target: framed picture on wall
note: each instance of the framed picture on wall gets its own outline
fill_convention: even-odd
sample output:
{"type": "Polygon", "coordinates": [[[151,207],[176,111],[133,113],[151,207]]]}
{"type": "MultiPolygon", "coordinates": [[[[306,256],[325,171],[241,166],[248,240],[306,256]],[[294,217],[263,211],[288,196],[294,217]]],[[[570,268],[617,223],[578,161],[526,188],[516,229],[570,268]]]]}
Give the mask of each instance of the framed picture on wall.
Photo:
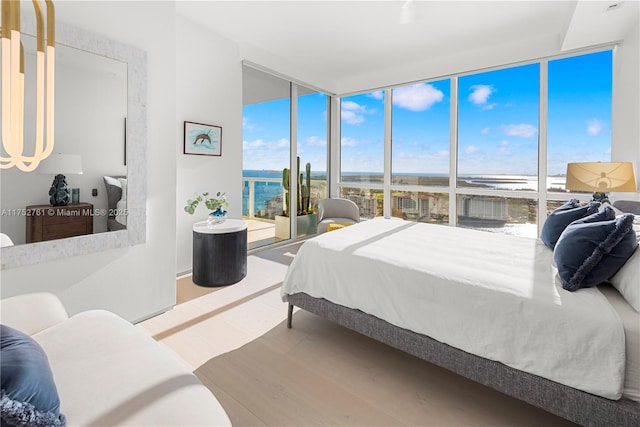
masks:
{"type": "Polygon", "coordinates": [[[184,154],[198,155],[221,156],[221,144],[222,128],[217,126],[185,121],[184,124],[184,154]]]}

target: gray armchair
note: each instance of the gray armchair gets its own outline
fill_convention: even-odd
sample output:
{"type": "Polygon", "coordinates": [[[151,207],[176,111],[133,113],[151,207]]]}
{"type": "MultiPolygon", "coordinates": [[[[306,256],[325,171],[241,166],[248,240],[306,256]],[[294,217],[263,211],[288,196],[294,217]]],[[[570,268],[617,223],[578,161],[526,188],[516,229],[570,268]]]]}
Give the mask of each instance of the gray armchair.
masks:
{"type": "Polygon", "coordinates": [[[351,224],[358,223],[360,219],[360,214],[358,206],[353,201],[346,199],[321,199],[318,204],[318,234],[326,232],[330,223],[347,223],[351,224]]]}

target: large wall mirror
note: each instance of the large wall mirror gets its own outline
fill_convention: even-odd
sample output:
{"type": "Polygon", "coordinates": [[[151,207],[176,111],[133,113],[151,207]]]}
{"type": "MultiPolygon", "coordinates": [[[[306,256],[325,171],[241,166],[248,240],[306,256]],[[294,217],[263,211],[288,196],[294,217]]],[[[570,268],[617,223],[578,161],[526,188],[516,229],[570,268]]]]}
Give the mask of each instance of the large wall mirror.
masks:
{"type": "MultiPolygon", "coordinates": [[[[27,234],[27,215],[33,215],[32,206],[45,206],[49,204],[49,191],[54,175],[45,173],[41,167],[32,172],[23,172],[15,168],[0,170],[0,230],[14,245],[1,248],[1,268],[6,269],[143,243],[146,236],[146,53],[136,48],[72,27],[56,23],[55,136],[54,156],[61,154],[80,156],[83,174],[59,172],[66,175],[68,187],[79,189],[79,203],[92,205],[92,233],[73,237],[32,242],[33,238],[27,234]],[[118,201],[113,199],[113,189],[106,180],[126,189],[118,201]]],[[[25,48],[25,125],[24,140],[27,153],[31,152],[35,133],[35,38],[28,34],[35,34],[35,24],[31,16],[22,16],[23,41],[25,48]]]]}

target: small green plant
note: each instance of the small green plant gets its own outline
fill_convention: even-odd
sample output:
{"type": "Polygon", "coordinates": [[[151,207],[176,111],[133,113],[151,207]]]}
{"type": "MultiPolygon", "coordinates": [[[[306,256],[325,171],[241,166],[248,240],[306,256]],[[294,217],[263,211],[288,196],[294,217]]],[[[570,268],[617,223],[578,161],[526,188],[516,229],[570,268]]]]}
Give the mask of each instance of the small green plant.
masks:
{"type": "Polygon", "coordinates": [[[195,210],[200,203],[203,202],[209,211],[214,211],[221,208],[229,206],[225,193],[217,192],[216,197],[209,197],[209,192],[205,192],[200,195],[198,195],[192,199],[187,200],[187,204],[184,208],[184,211],[191,215],[194,214],[195,210]]]}

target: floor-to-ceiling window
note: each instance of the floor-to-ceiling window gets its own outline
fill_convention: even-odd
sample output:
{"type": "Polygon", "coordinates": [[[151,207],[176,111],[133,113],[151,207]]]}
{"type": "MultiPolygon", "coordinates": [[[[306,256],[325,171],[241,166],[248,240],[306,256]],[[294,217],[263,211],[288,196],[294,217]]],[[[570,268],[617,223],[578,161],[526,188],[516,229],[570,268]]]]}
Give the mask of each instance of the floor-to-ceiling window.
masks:
{"type": "Polygon", "coordinates": [[[538,146],[539,88],[540,76],[538,63],[459,77],[458,84],[457,209],[457,222],[459,226],[524,235],[536,236],[537,197],[527,197],[525,193],[538,192],[538,146]]]}
{"type": "Polygon", "coordinates": [[[383,215],[384,141],[384,95],[382,91],[341,98],[340,122],[341,136],[340,135],[341,183],[348,185],[341,186],[341,197],[349,199],[357,204],[362,218],[371,218],[383,215]]]}
{"type": "Polygon", "coordinates": [[[316,230],[315,210],[319,198],[326,197],[327,191],[326,177],[327,153],[327,96],[314,90],[297,85],[287,80],[245,65],[243,71],[243,217],[249,222],[248,247],[252,249],[297,237],[314,234],[316,230]],[[296,235],[291,236],[291,221],[296,218],[296,235]]]}
{"type": "Polygon", "coordinates": [[[319,200],[327,197],[327,128],[328,98],[326,94],[314,91],[298,85],[297,110],[297,156],[300,160],[300,170],[297,177],[300,184],[299,198],[300,202],[297,232],[298,237],[306,236],[317,232],[317,208],[319,200]]]}
{"type": "Polygon", "coordinates": [[[603,51],[556,58],[477,73],[454,76],[448,79],[394,87],[384,90],[345,97],[341,100],[340,177],[338,183],[341,196],[350,198],[360,205],[362,219],[385,215],[419,221],[441,223],[534,237],[547,212],[569,198],[577,196],[586,202],[590,195],[570,193],[565,190],[565,174],[568,161],[609,161],[611,149],[611,123],[613,50],[607,49],[603,51]],[[384,94],[393,98],[386,105],[390,111],[385,115],[384,94]],[[385,123],[392,128],[385,132],[385,123]]]}
{"type": "Polygon", "coordinates": [[[390,194],[391,198],[391,216],[425,222],[449,223],[449,197],[448,193],[449,181],[450,136],[450,79],[440,81],[402,86],[392,89],[391,180],[390,194]]]}
{"type": "MultiPolygon", "coordinates": [[[[546,183],[548,194],[547,211],[551,211],[566,199],[565,176],[568,162],[593,162],[600,161],[607,162],[611,160],[612,68],[612,50],[604,51],[548,61],[548,115],[547,160],[548,179],[546,183]]],[[[586,197],[574,192],[573,197],[586,197]]]]}

